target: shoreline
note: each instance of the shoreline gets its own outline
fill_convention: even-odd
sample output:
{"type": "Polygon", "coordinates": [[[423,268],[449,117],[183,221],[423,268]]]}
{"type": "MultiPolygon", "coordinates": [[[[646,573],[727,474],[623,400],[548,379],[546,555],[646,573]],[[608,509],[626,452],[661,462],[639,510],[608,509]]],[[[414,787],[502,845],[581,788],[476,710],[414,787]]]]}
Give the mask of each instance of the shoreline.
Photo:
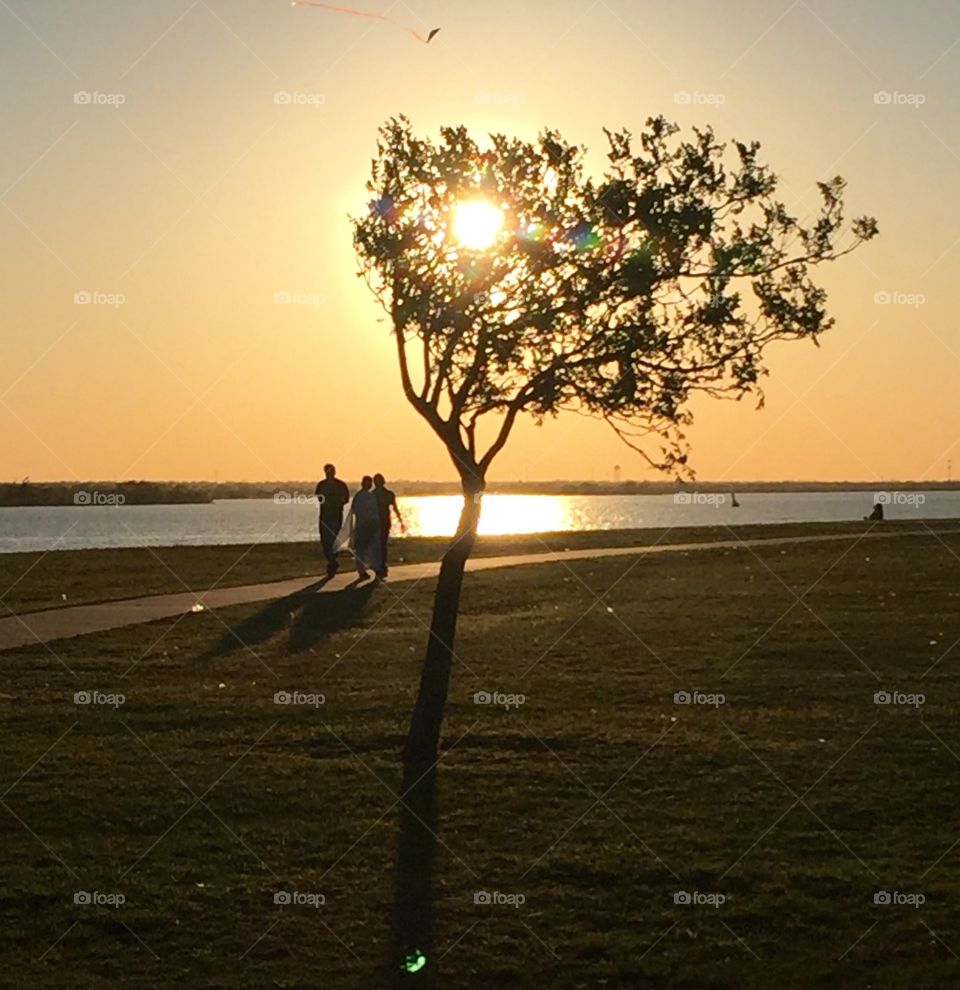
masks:
{"type": "MultiPolygon", "coordinates": [[[[864,518],[856,519],[820,521],[816,520],[737,523],[728,519],[708,524],[644,527],[605,528],[488,534],[479,534],[476,547],[504,542],[548,540],[559,541],[607,540],[619,534],[629,539],[644,537],[637,545],[645,545],[650,537],[669,533],[697,534],[721,531],[732,532],[809,529],[844,531],[851,527],[871,528],[875,524],[890,528],[919,527],[955,523],[960,529],[960,516],[885,519],[875,523],[864,518]]],[[[44,550],[0,551],[0,559],[16,556],[31,556],[53,554],[105,554],[178,550],[198,552],[240,550],[252,548],[298,548],[319,546],[318,539],[312,538],[258,542],[141,544],[137,546],[62,548],[44,550]]],[[[391,532],[391,543],[396,547],[423,543],[445,547],[454,535],[409,535],[391,532]]]]}

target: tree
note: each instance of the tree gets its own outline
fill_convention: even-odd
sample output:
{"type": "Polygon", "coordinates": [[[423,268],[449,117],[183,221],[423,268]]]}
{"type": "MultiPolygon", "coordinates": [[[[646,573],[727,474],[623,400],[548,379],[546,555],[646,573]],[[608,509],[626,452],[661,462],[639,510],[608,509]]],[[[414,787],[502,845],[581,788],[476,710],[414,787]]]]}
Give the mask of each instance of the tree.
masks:
{"type": "Polygon", "coordinates": [[[406,766],[425,768],[435,760],[449,681],[464,567],[474,545],[487,473],[522,413],[539,420],[571,409],[601,417],[654,467],[688,474],[685,432],[691,421],[687,402],[695,392],[738,398],[759,390],[765,347],[775,340],[816,338],[833,323],[826,311],[826,292],[811,279],[812,267],[840,257],[877,234],[876,220],[865,217],[844,225],[842,178],[820,183],[821,212],[805,226],[776,198],[777,176],[758,160],[759,143],[720,144],[709,127],[680,139],[678,127],[661,117],[649,119],[637,143],[629,131],[606,131],[608,165],[597,179],[586,174],[585,151],[548,129],[533,143],[495,133],[483,148],[461,127],[442,128],[438,142],[415,135],[408,119],[400,116],[382,126],[367,188],[373,197],[368,211],[352,222],[361,272],[392,322],[404,395],[446,447],[461,478],[464,501],[457,532],[442,560],[422,678],[405,755],[406,766]],[[656,437],[661,443],[657,454],[647,446],[656,437]]]}
{"type": "Polygon", "coordinates": [[[354,239],[363,275],[392,322],[404,395],[445,445],[460,476],[464,501],[457,531],[441,563],[426,654],[404,755],[391,965],[394,986],[413,978],[424,986],[435,986],[430,966],[421,972],[433,940],[432,872],[436,846],[436,756],[449,683],[464,568],[474,545],[487,474],[521,414],[539,420],[570,409],[604,418],[623,440],[655,467],[689,475],[684,431],[691,422],[687,401],[696,393],[737,398],[760,391],[765,347],[775,340],[816,338],[831,325],[824,292],[810,277],[813,266],[841,257],[878,233],[873,218],[854,219],[844,246],[843,179],[819,183],[821,212],[805,226],[776,199],[777,177],[758,160],[759,144],[719,144],[709,127],[681,140],[678,128],[661,117],[649,119],[637,143],[628,131],[606,132],[608,165],[598,178],[587,175],[584,151],[548,129],[535,143],[493,134],[483,148],[461,127],[443,128],[438,142],[416,136],[404,116],[382,126],[368,187],[373,198],[367,213],[354,220],[354,239]]]}

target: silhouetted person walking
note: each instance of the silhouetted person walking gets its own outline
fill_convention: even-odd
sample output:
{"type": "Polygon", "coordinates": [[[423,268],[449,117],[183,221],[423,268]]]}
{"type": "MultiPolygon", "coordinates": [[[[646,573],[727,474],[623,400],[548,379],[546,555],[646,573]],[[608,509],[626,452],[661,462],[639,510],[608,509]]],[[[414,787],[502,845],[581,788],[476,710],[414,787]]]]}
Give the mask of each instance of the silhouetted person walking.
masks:
{"type": "Polygon", "coordinates": [[[374,492],[378,507],[379,524],[380,558],[381,569],[378,575],[382,579],[387,576],[388,545],[391,526],[391,508],[403,530],[407,527],[398,508],[395,493],[386,488],[384,475],[378,473],[373,476],[374,492]]]}
{"type": "Polygon", "coordinates": [[[361,483],[361,488],[354,497],[350,508],[354,519],[354,549],[357,571],[361,580],[368,578],[368,565],[379,576],[381,572],[379,527],[379,514],[377,500],[372,490],[373,479],[369,476],[363,476],[361,483]]]}
{"type": "Polygon", "coordinates": [[[325,478],[317,484],[315,491],[319,504],[319,531],[322,550],[327,563],[327,575],[329,579],[337,573],[338,567],[335,544],[338,535],[343,524],[344,510],[350,499],[350,493],[346,484],[336,477],[336,470],[334,464],[325,464],[324,469],[325,478]]]}

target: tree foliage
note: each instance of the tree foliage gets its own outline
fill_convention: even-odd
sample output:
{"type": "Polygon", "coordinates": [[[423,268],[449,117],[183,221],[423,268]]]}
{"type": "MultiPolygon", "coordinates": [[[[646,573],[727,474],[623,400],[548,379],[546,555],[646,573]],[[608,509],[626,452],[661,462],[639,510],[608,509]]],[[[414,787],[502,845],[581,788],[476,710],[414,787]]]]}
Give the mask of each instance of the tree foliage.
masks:
{"type": "Polygon", "coordinates": [[[443,127],[438,141],[417,136],[402,116],[382,126],[368,187],[373,199],[366,214],[354,220],[355,242],[363,274],[393,322],[404,394],[446,444],[464,479],[478,487],[521,413],[540,418],[569,409],[601,417],[655,466],[682,471],[688,457],[683,431],[690,421],[687,402],[695,391],[736,398],[757,390],[764,368],[764,350],[773,340],[816,338],[831,325],[824,291],[811,277],[814,266],[841,256],[878,233],[872,217],[844,224],[842,178],[820,183],[821,211],[804,224],[777,198],[778,178],[758,158],[758,143],[719,143],[709,127],[681,138],[678,127],[661,117],[650,119],[638,140],[628,131],[606,131],[608,164],[598,178],[587,173],[584,150],[548,129],[534,142],[493,134],[483,147],[462,127],[443,127]],[[479,198],[502,208],[506,222],[488,250],[469,249],[452,236],[451,222],[458,205],[479,198]],[[646,447],[652,435],[663,441],[657,454],[646,447]]]}

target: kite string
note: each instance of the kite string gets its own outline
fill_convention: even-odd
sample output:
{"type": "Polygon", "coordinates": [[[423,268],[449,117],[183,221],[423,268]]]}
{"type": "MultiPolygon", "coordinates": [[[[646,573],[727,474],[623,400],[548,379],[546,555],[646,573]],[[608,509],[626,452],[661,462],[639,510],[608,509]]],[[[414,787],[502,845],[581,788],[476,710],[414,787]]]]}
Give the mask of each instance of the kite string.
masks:
{"type": "Polygon", "coordinates": [[[420,33],[413,29],[384,14],[369,11],[365,11],[337,5],[320,2],[316,0],[292,0],[292,5],[306,5],[355,16],[384,21],[392,24],[406,31],[419,41],[425,43],[425,40],[420,33]]]}

